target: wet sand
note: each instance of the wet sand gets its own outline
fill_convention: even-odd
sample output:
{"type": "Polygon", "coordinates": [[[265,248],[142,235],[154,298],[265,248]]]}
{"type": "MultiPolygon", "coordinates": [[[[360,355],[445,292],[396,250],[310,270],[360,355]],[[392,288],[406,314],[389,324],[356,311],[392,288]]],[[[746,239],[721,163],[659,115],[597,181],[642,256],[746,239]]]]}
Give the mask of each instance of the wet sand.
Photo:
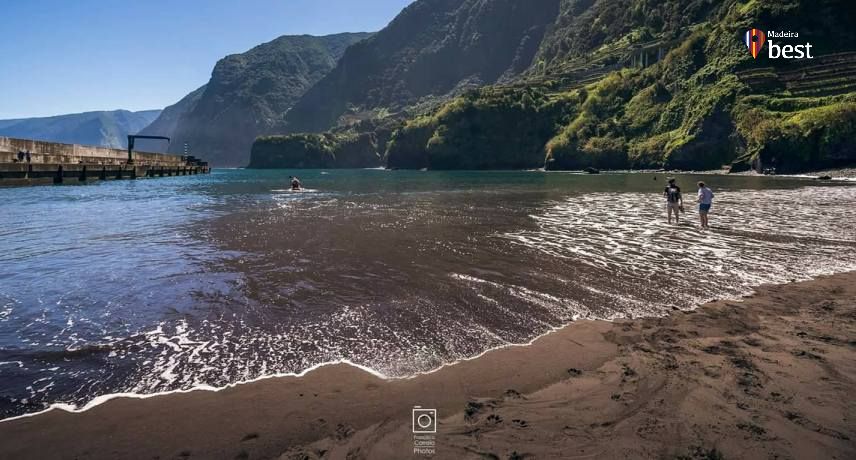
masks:
{"type": "Polygon", "coordinates": [[[437,408],[440,420],[434,458],[856,458],[856,273],[852,272],[806,282],[759,287],[756,294],[741,301],[716,301],[689,312],[674,311],[669,317],[605,322],[580,320],[527,346],[509,347],[411,379],[387,381],[347,364],[325,366],[300,377],[270,378],[221,390],[170,394],[145,399],[117,398],[81,413],[52,412],[0,423],[0,458],[160,459],[353,458],[429,458],[413,454],[412,406],[437,408]]]}

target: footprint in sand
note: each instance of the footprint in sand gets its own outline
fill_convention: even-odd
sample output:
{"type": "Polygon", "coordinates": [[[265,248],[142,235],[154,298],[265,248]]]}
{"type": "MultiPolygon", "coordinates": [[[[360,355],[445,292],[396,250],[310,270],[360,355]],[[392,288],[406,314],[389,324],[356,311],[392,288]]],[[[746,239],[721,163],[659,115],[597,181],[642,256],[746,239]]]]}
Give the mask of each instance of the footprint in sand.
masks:
{"type": "Polygon", "coordinates": [[[350,437],[354,434],[355,430],[351,426],[343,424],[338,424],[335,431],[335,438],[338,440],[342,440],[346,439],[350,437]]]}
{"type": "Polygon", "coordinates": [[[529,423],[527,421],[520,419],[513,419],[512,422],[513,425],[518,428],[527,428],[529,427],[529,423]]]}
{"type": "Polygon", "coordinates": [[[822,426],[798,413],[789,411],[788,411],[783,415],[789,420],[794,423],[812,431],[828,436],[841,440],[850,440],[849,436],[838,431],[822,426]]]}
{"type": "Polygon", "coordinates": [[[474,419],[481,410],[483,408],[483,404],[479,402],[473,401],[469,401],[465,409],[465,419],[469,420],[474,419]]]}
{"type": "Polygon", "coordinates": [[[737,424],[737,428],[750,434],[754,439],[760,439],[766,434],[766,430],[762,427],[750,422],[742,422],[737,424]]]}
{"type": "Polygon", "coordinates": [[[802,350],[796,350],[791,353],[795,356],[799,358],[804,358],[811,359],[819,361],[824,361],[824,358],[821,356],[808,351],[802,350]]]}
{"type": "Polygon", "coordinates": [[[471,421],[475,419],[483,410],[488,408],[492,409],[496,407],[498,401],[491,399],[476,399],[468,401],[468,402],[464,412],[466,420],[471,421]]]}

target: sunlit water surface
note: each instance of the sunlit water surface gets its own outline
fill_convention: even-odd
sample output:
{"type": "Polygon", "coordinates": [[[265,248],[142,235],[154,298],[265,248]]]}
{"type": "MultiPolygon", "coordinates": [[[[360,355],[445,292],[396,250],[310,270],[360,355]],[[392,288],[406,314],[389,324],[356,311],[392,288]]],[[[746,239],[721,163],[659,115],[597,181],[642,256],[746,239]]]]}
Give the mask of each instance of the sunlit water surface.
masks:
{"type": "MultiPolygon", "coordinates": [[[[509,343],[522,343],[578,318],[615,318],[665,314],[675,308],[688,309],[710,299],[740,296],[761,283],[779,282],[856,269],[856,186],[822,185],[810,179],[707,176],[716,193],[711,232],[694,229],[696,214],[690,202],[682,226],[667,226],[661,196],[664,177],[647,174],[583,175],[535,172],[300,171],[309,192],[285,192],[289,171],[229,171],[200,176],[97,183],[92,185],[0,189],[0,417],[39,411],[56,402],[80,406],[98,396],[120,392],[150,393],[204,385],[219,386],[267,375],[299,372],[320,363],[346,359],[391,377],[412,375],[509,343]]],[[[687,198],[694,199],[694,176],[679,176],[687,198]]]]}

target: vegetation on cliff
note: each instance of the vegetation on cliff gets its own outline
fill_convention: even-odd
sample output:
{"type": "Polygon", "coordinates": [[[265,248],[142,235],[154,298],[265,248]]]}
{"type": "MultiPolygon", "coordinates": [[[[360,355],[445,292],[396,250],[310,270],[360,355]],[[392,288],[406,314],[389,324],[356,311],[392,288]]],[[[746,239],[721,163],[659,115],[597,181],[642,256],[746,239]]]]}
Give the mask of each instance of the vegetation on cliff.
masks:
{"type": "Polygon", "coordinates": [[[579,25],[582,18],[607,25],[604,29],[578,28],[571,30],[553,29],[542,44],[539,62],[526,80],[505,90],[485,89],[455,99],[432,113],[409,120],[394,134],[386,155],[389,167],[424,167],[446,169],[499,169],[544,166],[549,169],[638,168],[712,169],[735,162],[736,169],[745,169],[752,163],[790,171],[856,162],[856,150],[845,141],[855,134],[853,119],[854,85],[849,83],[856,73],[856,55],[833,54],[856,49],[853,31],[845,25],[854,19],[854,8],[842,2],[829,2],[818,10],[799,0],[769,5],[759,2],[690,2],[683,16],[676,15],[674,5],[641,1],[604,1],[563,3],[563,16],[577,11],[578,17],[572,21],[560,18],[557,24],[579,25]],[[793,26],[827,56],[801,63],[753,60],[740,40],[740,33],[754,24],[797,24],[793,26]],[[561,81],[563,71],[598,60],[604,53],[624,67],[582,86],[561,81]],[[658,56],[632,44],[635,36],[655,37],[653,49],[660,51],[668,39],[673,43],[658,62],[643,68],[627,64],[634,58],[656,61],[658,56]],[[616,15],[639,19],[610,26],[616,15]],[[677,35],[667,24],[682,24],[683,35],[677,35]],[[699,23],[685,24],[694,17],[699,23]]]}
{"type": "Polygon", "coordinates": [[[713,169],[736,161],[738,169],[744,169],[753,163],[790,171],[856,161],[856,152],[842,143],[841,138],[853,135],[852,106],[843,101],[851,100],[852,89],[846,86],[829,85],[829,77],[818,78],[815,88],[844,95],[837,97],[796,97],[788,86],[760,88],[740,76],[746,71],[754,72],[763,65],[773,75],[797,71],[804,82],[813,72],[833,70],[830,76],[834,81],[836,73],[852,76],[856,55],[845,59],[838,56],[799,63],[784,61],[754,61],[736,37],[754,24],[800,24],[792,29],[798,30],[826,55],[855,49],[854,34],[844,25],[854,18],[854,9],[842,3],[815,10],[805,2],[793,1],[774,4],[728,2],[714,12],[660,62],[644,70],[628,70],[613,74],[591,86],[576,118],[545,147],[548,168],[575,169],[587,166],[610,168],[637,167],[662,167],[680,169],[713,169]]]}
{"type": "MultiPolygon", "coordinates": [[[[210,108],[228,128],[214,123],[193,128],[212,137],[230,130],[247,133],[277,133],[288,136],[258,139],[253,149],[252,167],[311,167],[370,167],[381,163],[392,168],[466,169],[524,169],[645,168],[712,169],[731,164],[734,169],[774,166],[786,172],[855,162],[853,115],[856,86],[856,6],[846,0],[761,2],[757,0],[542,0],[522,3],[515,0],[416,0],[380,32],[347,48],[336,65],[314,73],[318,83],[302,82],[283,99],[255,90],[228,107],[242,107],[239,119],[210,108]],[[750,57],[743,42],[743,32],[751,27],[799,32],[799,43],[812,42],[815,59],[799,61],[750,57]],[[324,135],[294,134],[326,131],[324,135]],[[255,128],[242,127],[251,120],[255,128]]],[[[215,75],[232,75],[217,87],[246,87],[242,66],[223,63],[215,75]]],[[[215,78],[193,104],[200,107],[213,107],[206,99],[215,78]]],[[[267,79],[249,79],[255,89],[267,79]]],[[[222,143],[231,151],[241,147],[222,143]]],[[[287,87],[273,81],[271,88],[287,87]]]]}
{"type": "Polygon", "coordinates": [[[312,134],[301,134],[260,137],[253,143],[249,168],[265,169],[288,168],[302,168],[319,169],[376,167],[381,165],[381,159],[377,151],[377,141],[374,133],[355,134],[351,133],[336,134],[332,133],[312,134]]]}
{"type": "Polygon", "coordinates": [[[567,118],[567,109],[573,105],[565,100],[551,100],[540,88],[487,88],[475,90],[455,99],[434,114],[421,116],[408,121],[393,134],[386,151],[386,160],[389,167],[402,168],[458,169],[529,169],[543,166],[543,147],[556,129],[556,124],[567,118]]]}
{"type": "Polygon", "coordinates": [[[737,130],[746,141],[748,146],[745,156],[739,160],[746,163],[758,158],[762,165],[771,166],[782,172],[796,172],[808,169],[850,165],[856,162],[856,154],[853,140],[856,133],[856,94],[849,94],[819,99],[815,98],[793,101],[788,105],[782,105],[778,101],[760,97],[748,97],[741,101],[737,114],[737,130]]]}

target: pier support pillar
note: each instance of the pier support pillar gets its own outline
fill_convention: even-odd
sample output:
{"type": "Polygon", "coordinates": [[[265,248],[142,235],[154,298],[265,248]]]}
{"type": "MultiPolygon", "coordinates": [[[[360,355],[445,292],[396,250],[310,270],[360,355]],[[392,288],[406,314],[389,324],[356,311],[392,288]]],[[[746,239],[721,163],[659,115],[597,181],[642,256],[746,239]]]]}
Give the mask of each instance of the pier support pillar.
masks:
{"type": "Polygon", "coordinates": [[[63,173],[64,175],[63,166],[59,165],[54,177],[53,182],[55,184],[59,184],[63,183],[63,173]]]}

